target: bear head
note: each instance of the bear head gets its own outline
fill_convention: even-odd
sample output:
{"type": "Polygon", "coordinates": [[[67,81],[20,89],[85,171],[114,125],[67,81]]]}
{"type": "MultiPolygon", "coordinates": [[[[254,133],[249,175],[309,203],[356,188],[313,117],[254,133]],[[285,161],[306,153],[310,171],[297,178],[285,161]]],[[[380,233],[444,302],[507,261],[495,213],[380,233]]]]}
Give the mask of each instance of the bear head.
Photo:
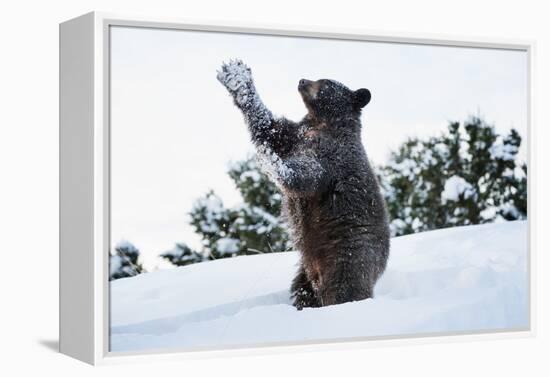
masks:
{"type": "Polygon", "coordinates": [[[327,79],[323,79],[315,81],[301,79],[298,86],[298,90],[311,116],[318,119],[328,120],[332,118],[338,118],[352,114],[360,114],[362,108],[370,102],[371,94],[369,90],[364,88],[353,91],[337,81],[327,79]]]}

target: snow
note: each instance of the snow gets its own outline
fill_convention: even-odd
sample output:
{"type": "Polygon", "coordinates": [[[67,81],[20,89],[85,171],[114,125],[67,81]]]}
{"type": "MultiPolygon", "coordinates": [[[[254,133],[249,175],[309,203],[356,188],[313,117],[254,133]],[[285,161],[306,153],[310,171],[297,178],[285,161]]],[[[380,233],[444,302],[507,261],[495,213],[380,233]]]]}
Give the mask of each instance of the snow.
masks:
{"type": "Polygon", "coordinates": [[[519,149],[518,146],[510,144],[495,144],[490,149],[491,159],[498,159],[506,161],[512,161],[514,160],[519,149]]]}
{"type": "Polygon", "coordinates": [[[280,185],[282,181],[283,182],[292,178],[295,174],[294,170],[289,167],[279,156],[268,147],[264,145],[262,145],[257,148],[258,150],[257,156],[260,168],[267,175],[275,182],[280,185]]]}
{"type": "Polygon", "coordinates": [[[392,229],[392,234],[394,234],[398,232],[400,230],[405,229],[407,225],[406,222],[401,219],[395,219],[391,221],[390,226],[391,231],[392,229]]]}
{"type": "Polygon", "coordinates": [[[414,230],[416,231],[422,227],[422,222],[417,216],[413,221],[411,225],[413,229],[414,230]]]}
{"type": "Polygon", "coordinates": [[[178,243],[174,248],[159,255],[167,259],[171,259],[180,263],[195,261],[198,261],[202,259],[202,254],[195,252],[191,249],[184,243],[178,243]]]}
{"type": "Polygon", "coordinates": [[[242,180],[251,179],[253,182],[258,183],[261,181],[261,177],[258,171],[256,170],[251,170],[249,171],[245,171],[245,172],[241,174],[240,179],[242,180]]]}
{"type": "Polygon", "coordinates": [[[142,351],[246,345],[285,342],[301,342],[362,337],[467,332],[527,328],[528,322],[527,221],[450,228],[394,238],[387,270],[377,284],[373,299],[320,308],[307,308],[299,312],[291,305],[288,289],[299,258],[296,252],[275,253],[224,259],[167,270],[161,270],[111,282],[111,351],[142,351]]]}
{"type": "Polygon", "coordinates": [[[393,162],[391,166],[392,168],[402,175],[406,177],[410,180],[414,180],[415,176],[420,172],[420,169],[415,161],[407,158],[398,163],[393,162]]]}
{"type": "Polygon", "coordinates": [[[449,201],[458,201],[461,194],[465,198],[470,197],[473,193],[473,189],[471,185],[463,178],[455,175],[451,177],[445,182],[444,189],[441,195],[442,202],[449,201]]]}
{"type": "Polygon", "coordinates": [[[495,218],[497,214],[497,208],[493,207],[488,207],[480,212],[480,217],[485,220],[490,220],[495,218]]]}
{"type": "Polygon", "coordinates": [[[219,253],[224,254],[232,254],[238,252],[240,243],[239,239],[227,238],[220,238],[220,239],[216,241],[216,249],[219,253]]]}
{"type": "Polygon", "coordinates": [[[434,149],[440,156],[445,157],[449,154],[449,150],[447,145],[443,143],[440,142],[434,145],[434,149]]]}
{"type": "Polygon", "coordinates": [[[134,249],[136,249],[134,245],[128,241],[126,240],[119,240],[115,245],[115,249],[136,250],[134,249]]]}
{"type": "Polygon", "coordinates": [[[214,233],[219,231],[219,228],[215,221],[221,219],[222,214],[223,210],[223,204],[220,198],[213,194],[203,197],[196,200],[192,210],[199,211],[204,211],[205,219],[201,220],[199,225],[202,232],[205,233],[214,233]]]}
{"type": "Polygon", "coordinates": [[[438,162],[437,161],[433,156],[433,152],[429,149],[426,149],[423,156],[422,157],[422,161],[423,161],[425,165],[429,166],[434,165],[438,162]]]}
{"type": "Polygon", "coordinates": [[[112,275],[117,272],[121,268],[123,263],[122,258],[120,255],[111,255],[110,257],[110,261],[109,265],[110,269],[110,275],[112,275]]]}
{"type": "Polygon", "coordinates": [[[252,100],[255,100],[256,95],[255,91],[251,90],[252,76],[250,68],[244,64],[241,60],[230,60],[230,63],[222,63],[222,69],[217,72],[217,79],[224,85],[225,85],[230,92],[235,93],[235,99],[241,106],[252,100]]]}
{"type": "Polygon", "coordinates": [[[223,209],[223,205],[221,201],[217,196],[213,195],[210,195],[204,198],[200,198],[195,202],[194,209],[200,208],[204,208],[207,213],[217,213],[222,211],[223,209]]]}

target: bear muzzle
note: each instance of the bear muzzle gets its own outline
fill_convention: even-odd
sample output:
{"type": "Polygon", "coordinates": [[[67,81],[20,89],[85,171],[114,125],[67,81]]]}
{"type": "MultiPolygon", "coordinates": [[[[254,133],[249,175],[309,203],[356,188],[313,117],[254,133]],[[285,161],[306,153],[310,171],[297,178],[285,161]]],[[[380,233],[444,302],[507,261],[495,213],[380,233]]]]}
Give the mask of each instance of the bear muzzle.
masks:
{"type": "Polygon", "coordinates": [[[299,82],[298,86],[298,90],[303,97],[307,97],[313,99],[315,99],[320,85],[318,81],[313,81],[305,79],[301,79],[299,82]]]}

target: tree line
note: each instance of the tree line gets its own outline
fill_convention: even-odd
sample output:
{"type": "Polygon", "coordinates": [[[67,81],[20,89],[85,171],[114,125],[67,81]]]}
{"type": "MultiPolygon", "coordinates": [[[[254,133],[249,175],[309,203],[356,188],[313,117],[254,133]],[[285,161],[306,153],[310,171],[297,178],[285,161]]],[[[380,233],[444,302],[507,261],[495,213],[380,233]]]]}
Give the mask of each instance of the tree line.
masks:
{"type": "MultiPolygon", "coordinates": [[[[527,164],[518,160],[518,153],[522,140],[515,128],[505,135],[498,134],[494,127],[480,117],[473,116],[462,122],[450,122],[445,132],[425,139],[410,138],[391,154],[387,163],[375,168],[390,215],[392,235],[397,236],[454,226],[527,219],[527,164]]],[[[190,224],[201,239],[201,248],[196,250],[181,242],[176,243],[172,249],[162,252],[159,256],[174,265],[179,266],[235,256],[287,251],[291,249],[288,232],[281,218],[281,195],[278,189],[258,167],[254,155],[244,160],[233,164],[227,172],[242,197],[242,203],[235,207],[226,207],[220,197],[212,190],[196,201],[190,211],[190,224]]],[[[111,253],[111,279],[134,276],[145,271],[139,260],[139,249],[129,242],[123,241],[115,246],[111,253]]]]}

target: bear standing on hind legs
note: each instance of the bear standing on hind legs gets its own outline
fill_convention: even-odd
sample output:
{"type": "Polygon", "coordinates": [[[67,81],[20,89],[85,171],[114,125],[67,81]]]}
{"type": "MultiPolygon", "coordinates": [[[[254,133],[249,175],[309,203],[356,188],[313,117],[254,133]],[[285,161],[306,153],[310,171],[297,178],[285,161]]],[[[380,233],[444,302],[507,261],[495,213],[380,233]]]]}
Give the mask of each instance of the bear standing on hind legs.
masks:
{"type": "Polygon", "coordinates": [[[370,101],[371,93],[366,89],[352,90],[333,80],[299,80],[298,89],[309,113],[298,123],[282,118],[276,118],[263,104],[255,88],[250,69],[240,59],[223,65],[217,77],[233,97],[235,105],[241,110],[262,163],[262,167],[283,192],[283,212],[290,229],[294,244],[301,254],[300,267],[290,289],[296,308],[324,306],[371,298],[375,284],[385,268],[389,254],[390,238],[387,211],[374,174],[361,141],[361,110],[370,101]]]}

